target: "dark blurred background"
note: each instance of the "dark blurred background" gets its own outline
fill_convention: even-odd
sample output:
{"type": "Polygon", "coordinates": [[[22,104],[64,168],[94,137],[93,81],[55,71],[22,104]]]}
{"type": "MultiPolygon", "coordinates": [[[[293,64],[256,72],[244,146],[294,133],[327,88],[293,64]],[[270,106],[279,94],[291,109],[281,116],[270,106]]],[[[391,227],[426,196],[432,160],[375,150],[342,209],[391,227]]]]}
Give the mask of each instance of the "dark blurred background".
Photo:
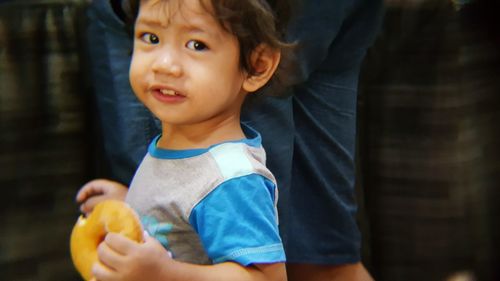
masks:
{"type": "MultiPolygon", "coordinates": [[[[500,33],[498,0],[455,1],[443,0],[387,0],[384,24],[376,42],[366,58],[361,79],[359,105],[358,183],[360,211],[359,218],[364,237],[363,260],[377,281],[424,281],[445,280],[454,272],[470,272],[477,280],[500,281],[500,204],[496,202],[500,196],[500,33]]],[[[0,281],[60,281],[79,280],[69,258],[69,234],[79,213],[73,197],[83,183],[99,174],[101,167],[92,91],[88,79],[84,39],[86,0],[0,0],[0,281]]]]}

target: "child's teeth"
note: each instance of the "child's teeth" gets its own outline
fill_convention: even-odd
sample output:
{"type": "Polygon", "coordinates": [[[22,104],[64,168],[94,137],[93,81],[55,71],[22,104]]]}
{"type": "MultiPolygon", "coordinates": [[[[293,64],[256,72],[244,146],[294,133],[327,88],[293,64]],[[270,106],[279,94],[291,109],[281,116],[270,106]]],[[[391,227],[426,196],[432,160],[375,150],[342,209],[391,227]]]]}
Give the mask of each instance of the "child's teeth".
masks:
{"type": "Polygon", "coordinates": [[[161,89],[160,92],[164,95],[174,95],[176,94],[175,91],[166,89],[161,89]]]}

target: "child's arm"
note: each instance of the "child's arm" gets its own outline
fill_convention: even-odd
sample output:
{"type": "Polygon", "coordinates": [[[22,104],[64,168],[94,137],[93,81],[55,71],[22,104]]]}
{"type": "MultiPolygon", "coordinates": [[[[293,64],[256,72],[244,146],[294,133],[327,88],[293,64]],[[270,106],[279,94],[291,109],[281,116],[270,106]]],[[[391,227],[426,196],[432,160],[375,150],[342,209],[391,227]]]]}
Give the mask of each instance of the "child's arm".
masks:
{"type": "Polygon", "coordinates": [[[259,264],[245,267],[236,263],[229,262],[225,262],[220,264],[204,266],[181,263],[176,264],[177,269],[171,272],[172,276],[171,279],[164,279],[167,280],[180,280],[217,281],[283,281],[287,280],[286,276],[285,263],[259,264]]]}
{"type": "Polygon", "coordinates": [[[108,180],[104,179],[96,179],[87,183],[81,187],[77,194],[76,199],[77,203],[80,203],[80,208],[81,212],[87,214],[91,212],[96,204],[107,199],[124,200],[128,190],[126,186],[118,182],[108,180]]]}
{"type": "Polygon", "coordinates": [[[99,246],[98,251],[100,262],[94,265],[93,273],[97,280],[102,281],[112,281],[116,280],[127,281],[137,281],[141,280],[160,281],[193,281],[191,280],[201,281],[286,281],[286,276],[285,267],[284,263],[259,264],[245,267],[233,262],[226,262],[214,265],[194,265],[173,260],[168,253],[158,241],[151,237],[146,237],[145,241],[142,245],[137,243],[117,234],[110,233],[106,237],[105,241],[99,246]]]}

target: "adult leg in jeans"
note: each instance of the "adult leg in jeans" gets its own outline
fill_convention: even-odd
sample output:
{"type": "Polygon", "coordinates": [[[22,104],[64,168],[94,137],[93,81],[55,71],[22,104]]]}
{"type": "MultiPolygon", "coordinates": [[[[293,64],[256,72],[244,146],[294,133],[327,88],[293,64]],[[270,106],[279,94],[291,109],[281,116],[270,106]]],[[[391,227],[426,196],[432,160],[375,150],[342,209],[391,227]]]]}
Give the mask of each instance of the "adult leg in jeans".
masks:
{"type": "Polygon", "coordinates": [[[103,176],[128,185],[140,161],[147,151],[147,146],[152,138],[159,132],[157,123],[152,115],[136,98],[130,86],[128,73],[132,51],[133,42],[128,28],[115,12],[121,4],[119,0],[93,0],[87,10],[88,21],[87,38],[88,56],[90,61],[91,77],[95,98],[98,108],[98,117],[104,144],[104,154],[103,158],[107,163],[110,170],[103,176]]]}
{"type": "Polygon", "coordinates": [[[355,218],[357,206],[354,200],[356,111],[358,80],[361,64],[367,50],[373,41],[381,20],[382,10],[382,1],[342,0],[330,1],[304,1],[300,14],[291,24],[289,38],[299,40],[298,55],[299,66],[292,97],[284,99],[268,99],[265,106],[259,105],[245,113],[245,117],[261,132],[268,157],[268,164],[277,178],[280,191],[279,211],[280,217],[280,230],[285,244],[289,280],[372,280],[360,261],[360,235],[355,218]]]}

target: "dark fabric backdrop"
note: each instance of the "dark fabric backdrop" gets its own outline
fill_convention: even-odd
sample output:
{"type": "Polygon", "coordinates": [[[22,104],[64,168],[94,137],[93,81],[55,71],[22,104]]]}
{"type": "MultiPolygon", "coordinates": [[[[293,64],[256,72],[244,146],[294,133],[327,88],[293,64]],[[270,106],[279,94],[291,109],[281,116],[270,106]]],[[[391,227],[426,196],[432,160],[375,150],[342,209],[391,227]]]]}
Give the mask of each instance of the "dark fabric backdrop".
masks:
{"type": "Polygon", "coordinates": [[[377,280],[392,281],[443,280],[450,272],[467,270],[475,273],[477,280],[500,280],[498,274],[500,228],[499,227],[500,210],[497,203],[500,193],[500,71],[499,20],[490,16],[498,13],[498,1],[479,1],[456,11],[449,1],[388,1],[384,26],[376,44],[370,51],[366,61],[361,84],[360,113],[360,150],[362,187],[364,192],[365,210],[369,226],[367,246],[370,254],[368,261],[377,280]]]}
{"type": "Polygon", "coordinates": [[[90,111],[88,106],[85,76],[80,47],[82,22],[83,1],[1,1],[0,7],[0,281],[59,281],[80,280],[69,258],[69,235],[79,212],[73,198],[77,189],[88,178],[92,168],[91,151],[87,143],[90,135],[88,131],[90,111]]]}

